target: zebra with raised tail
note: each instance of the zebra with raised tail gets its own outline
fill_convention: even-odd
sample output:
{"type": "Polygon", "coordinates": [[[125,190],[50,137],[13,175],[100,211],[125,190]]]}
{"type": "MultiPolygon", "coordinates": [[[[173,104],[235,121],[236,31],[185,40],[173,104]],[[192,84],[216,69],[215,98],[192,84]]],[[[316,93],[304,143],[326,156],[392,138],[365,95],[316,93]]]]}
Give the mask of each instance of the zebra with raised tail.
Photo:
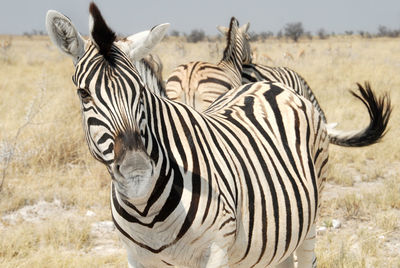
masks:
{"type": "Polygon", "coordinates": [[[97,7],[92,3],[90,7],[91,21],[90,40],[84,40],[68,18],[55,11],[48,11],[46,23],[50,38],[61,50],[70,55],[75,63],[74,83],[78,89],[86,138],[91,154],[106,166],[112,178],[111,203],[113,221],[128,252],[129,267],[265,267],[283,262],[295,249],[299,257],[299,267],[310,267],[314,264],[315,224],[319,202],[319,192],[326,177],[328,137],[325,126],[318,112],[311,103],[280,83],[261,82],[247,85],[229,91],[204,114],[184,104],[168,100],[150,91],[125,52],[116,45],[114,32],[108,28],[97,7]]]}
{"type": "Polygon", "coordinates": [[[247,32],[249,25],[248,23],[240,27],[236,18],[232,17],[230,22],[230,26],[227,35],[227,44],[223,54],[221,61],[217,64],[199,61],[192,62],[180,65],[173,70],[167,80],[166,87],[166,93],[169,99],[183,102],[190,105],[199,111],[205,110],[217,97],[231,89],[239,87],[242,83],[241,73],[243,63],[252,61],[247,58],[251,56],[248,39],[249,39],[247,32]]]}

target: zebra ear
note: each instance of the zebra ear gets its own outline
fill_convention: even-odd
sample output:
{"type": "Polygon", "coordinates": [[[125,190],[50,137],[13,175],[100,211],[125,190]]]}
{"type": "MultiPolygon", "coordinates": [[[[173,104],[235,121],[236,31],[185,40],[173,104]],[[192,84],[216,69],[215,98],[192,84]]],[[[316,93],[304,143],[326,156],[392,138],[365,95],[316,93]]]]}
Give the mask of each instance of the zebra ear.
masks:
{"type": "Polygon", "coordinates": [[[84,54],[86,41],[83,39],[75,27],[72,23],[70,19],[58,12],[53,10],[48,10],[46,17],[46,27],[50,38],[55,45],[64,53],[72,57],[75,65],[80,58],[84,54]]]}
{"type": "Polygon", "coordinates": [[[250,23],[249,22],[245,24],[238,29],[243,33],[247,33],[248,29],[249,29],[250,23]]]}
{"type": "Polygon", "coordinates": [[[125,39],[118,41],[117,43],[125,52],[130,58],[133,61],[137,61],[143,58],[148,55],[155,46],[162,40],[166,33],[170,25],[169,23],[160,24],[155,26],[150,30],[144,31],[130,36],[125,39]]]}
{"type": "Polygon", "coordinates": [[[217,26],[217,30],[224,35],[228,35],[227,34],[229,30],[230,29],[224,26],[217,26]]]}
{"type": "Polygon", "coordinates": [[[97,6],[92,2],[89,8],[90,15],[89,20],[89,27],[92,40],[99,50],[100,54],[102,54],[108,61],[109,57],[109,53],[111,49],[112,45],[116,38],[115,32],[110,29],[106,23],[97,6]]]}

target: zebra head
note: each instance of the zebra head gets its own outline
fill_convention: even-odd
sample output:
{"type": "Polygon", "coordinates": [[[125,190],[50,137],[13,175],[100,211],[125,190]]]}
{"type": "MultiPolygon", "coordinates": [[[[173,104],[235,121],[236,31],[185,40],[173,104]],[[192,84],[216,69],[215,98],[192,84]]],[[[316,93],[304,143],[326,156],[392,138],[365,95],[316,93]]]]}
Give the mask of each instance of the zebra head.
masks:
{"type": "Polygon", "coordinates": [[[221,33],[227,37],[227,45],[226,49],[223,54],[239,53],[241,56],[243,64],[248,64],[252,61],[251,57],[250,38],[247,32],[251,23],[247,23],[239,27],[239,23],[235,17],[232,17],[231,19],[229,28],[222,26],[217,26],[217,28],[221,33]],[[233,49],[240,49],[241,51],[234,52],[233,49]],[[230,45],[232,44],[236,44],[236,46],[230,45]]]}
{"type": "MultiPolygon", "coordinates": [[[[75,73],[73,77],[81,104],[81,108],[86,139],[91,154],[98,160],[106,165],[120,194],[128,199],[143,197],[147,193],[152,182],[151,178],[154,170],[154,162],[150,157],[146,150],[143,137],[144,133],[143,125],[146,119],[143,115],[143,104],[140,97],[143,93],[144,85],[135,68],[123,50],[125,46],[119,46],[115,33],[108,27],[96,5],[91,2],[90,9],[90,40],[84,40],[69,19],[56,11],[49,11],[46,20],[46,25],[51,39],[63,52],[72,57],[75,67],[75,73]]],[[[144,32],[139,40],[146,40],[144,32]]],[[[153,31],[147,31],[148,35],[153,31]]]]}

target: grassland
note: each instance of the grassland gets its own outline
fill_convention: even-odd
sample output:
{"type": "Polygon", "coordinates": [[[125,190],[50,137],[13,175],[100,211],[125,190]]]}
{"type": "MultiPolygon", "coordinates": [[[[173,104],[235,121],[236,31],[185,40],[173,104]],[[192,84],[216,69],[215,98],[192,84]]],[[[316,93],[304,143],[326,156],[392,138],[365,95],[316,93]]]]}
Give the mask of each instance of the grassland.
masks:
{"type": "MultiPolygon", "coordinates": [[[[0,195],[0,267],[126,267],[125,253],[108,223],[111,219],[109,201],[110,180],[104,167],[90,156],[83,136],[78,99],[71,78],[73,67],[70,59],[60,54],[46,37],[21,37],[0,36],[0,45],[11,40],[11,46],[0,49],[0,179],[3,183],[0,195]]],[[[341,129],[363,128],[369,120],[363,105],[348,93],[348,89],[355,89],[355,82],[371,81],[372,88],[381,93],[389,91],[395,108],[389,125],[390,129],[381,143],[369,147],[353,149],[331,146],[329,176],[322,204],[318,227],[327,227],[318,236],[317,252],[319,260],[319,267],[400,267],[400,114],[396,106],[400,101],[400,39],[362,39],[354,37],[337,37],[324,40],[302,40],[298,43],[275,40],[252,44],[255,62],[271,65],[291,67],[299,72],[311,86],[330,122],[338,122],[341,129]],[[335,219],[341,221],[341,228],[335,229],[332,224],[335,219]]],[[[177,64],[193,60],[216,62],[222,56],[223,42],[206,42],[191,44],[170,38],[164,41],[155,50],[164,64],[164,78],[177,64]]]]}

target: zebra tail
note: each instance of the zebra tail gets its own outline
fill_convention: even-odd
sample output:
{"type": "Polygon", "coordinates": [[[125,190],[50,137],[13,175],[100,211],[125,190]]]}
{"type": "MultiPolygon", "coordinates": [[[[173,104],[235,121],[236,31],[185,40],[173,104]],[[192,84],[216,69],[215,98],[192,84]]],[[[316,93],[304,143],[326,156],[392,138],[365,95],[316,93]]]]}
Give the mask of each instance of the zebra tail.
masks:
{"type": "Polygon", "coordinates": [[[359,94],[353,91],[350,91],[352,95],[362,101],[368,110],[370,118],[370,124],[365,128],[358,131],[343,131],[332,128],[328,128],[329,139],[331,144],[348,147],[361,147],[370,145],[379,142],[381,138],[387,133],[387,127],[392,110],[391,101],[387,92],[382,96],[377,97],[372,90],[369,83],[365,82],[364,88],[361,84],[357,83],[359,94]]]}

